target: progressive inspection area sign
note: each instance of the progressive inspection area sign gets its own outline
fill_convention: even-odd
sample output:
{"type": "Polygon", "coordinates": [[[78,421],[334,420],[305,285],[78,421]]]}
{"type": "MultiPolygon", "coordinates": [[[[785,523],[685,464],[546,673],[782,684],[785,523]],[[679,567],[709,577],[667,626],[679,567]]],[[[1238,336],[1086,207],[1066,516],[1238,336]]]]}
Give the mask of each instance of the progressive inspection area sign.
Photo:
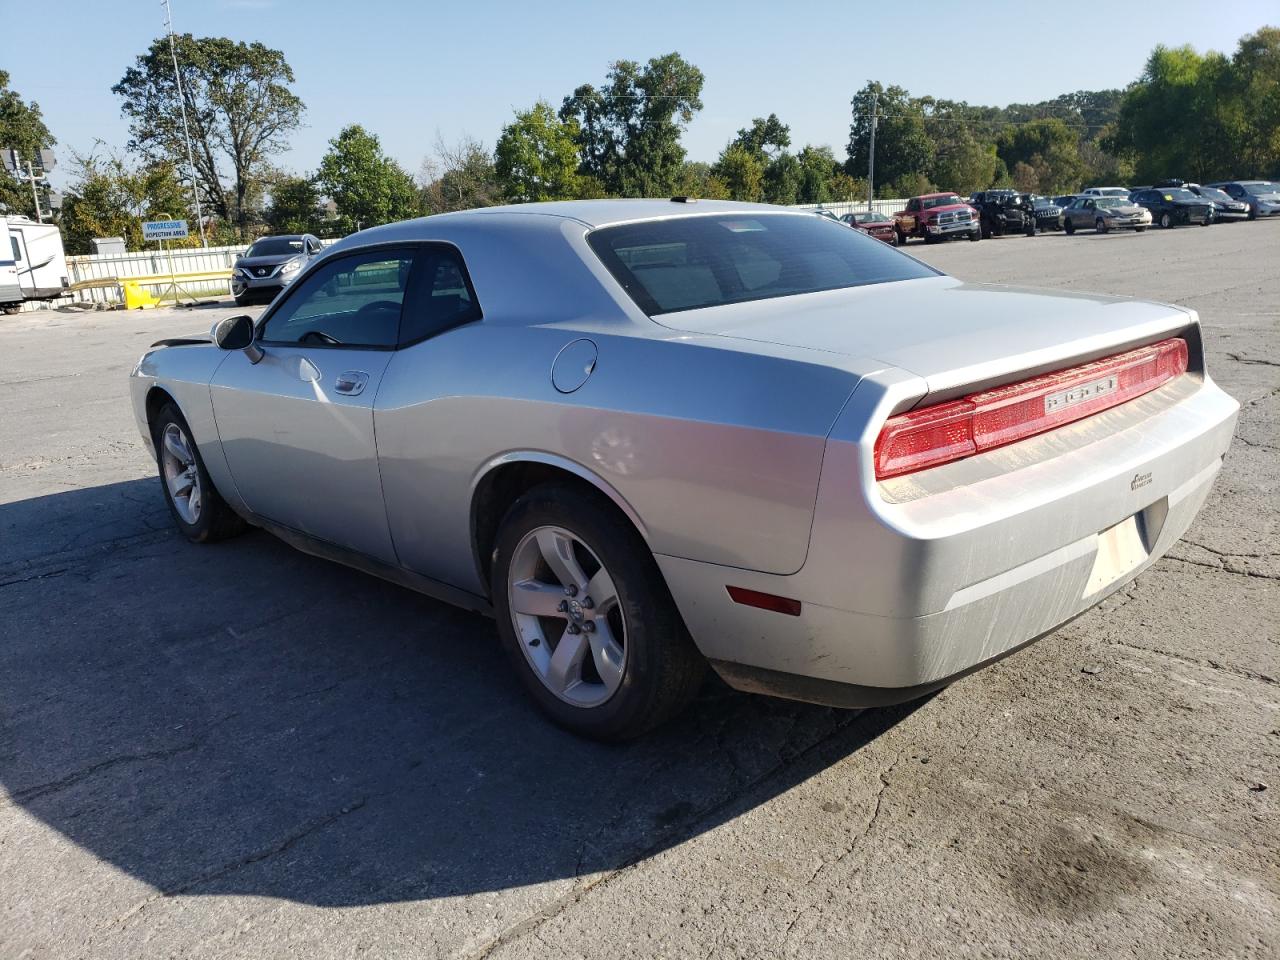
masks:
{"type": "Polygon", "coordinates": [[[157,241],[188,238],[188,223],[184,220],[162,220],[145,222],[142,223],[144,241],[157,241]]]}

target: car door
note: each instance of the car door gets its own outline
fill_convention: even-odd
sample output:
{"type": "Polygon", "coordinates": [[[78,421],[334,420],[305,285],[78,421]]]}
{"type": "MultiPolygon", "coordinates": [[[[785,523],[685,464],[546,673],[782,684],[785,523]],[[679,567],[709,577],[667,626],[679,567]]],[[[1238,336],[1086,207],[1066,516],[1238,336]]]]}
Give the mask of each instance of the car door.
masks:
{"type": "Polygon", "coordinates": [[[231,353],[219,367],[210,384],[217,429],[239,495],[254,513],[284,526],[390,563],[395,561],[380,482],[372,408],[400,332],[401,316],[418,251],[411,246],[369,248],[321,260],[280,298],[258,324],[256,344],[263,352],[257,363],[244,352],[231,353]]]}

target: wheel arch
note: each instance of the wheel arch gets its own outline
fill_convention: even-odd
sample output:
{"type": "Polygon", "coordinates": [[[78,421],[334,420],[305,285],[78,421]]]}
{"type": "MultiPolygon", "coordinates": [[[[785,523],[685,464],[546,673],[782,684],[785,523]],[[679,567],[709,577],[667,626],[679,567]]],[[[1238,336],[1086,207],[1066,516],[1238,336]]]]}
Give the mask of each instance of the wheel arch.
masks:
{"type": "Polygon", "coordinates": [[[158,384],[153,384],[148,390],[145,399],[145,416],[149,429],[154,427],[155,419],[161,408],[169,402],[181,412],[181,407],[175,397],[167,390],[158,384]]]}
{"type": "Polygon", "coordinates": [[[472,489],[470,508],[470,525],[473,554],[480,580],[486,589],[491,589],[492,554],[501,522],[512,503],[530,489],[543,483],[559,480],[594,490],[604,495],[635,529],[646,544],[650,544],[649,534],[642,519],[622,494],[591,470],[567,458],[539,451],[513,451],[488,461],[477,473],[472,489]]]}

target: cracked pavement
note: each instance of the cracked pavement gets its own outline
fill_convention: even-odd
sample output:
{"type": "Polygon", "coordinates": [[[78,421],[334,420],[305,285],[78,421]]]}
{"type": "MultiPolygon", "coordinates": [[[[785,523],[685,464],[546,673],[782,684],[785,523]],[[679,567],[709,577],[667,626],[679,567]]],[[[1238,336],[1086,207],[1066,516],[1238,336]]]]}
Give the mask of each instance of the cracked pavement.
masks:
{"type": "Polygon", "coordinates": [[[234,307],[124,313],[36,313],[0,320],[0,758],[0,958],[275,957],[967,957],[1272,957],[1280,954],[1280,547],[1280,270],[1280,222],[1127,234],[1018,237],[909,250],[964,279],[1127,294],[1176,302],[1201,312],[1212,375],[1243,404],[1236,440],[1209,502],[1185,540],[1137,580],[1053,636],[917,704],[855,714],[737,694],[711,682],[688,715],[640,743],[612,748],[578,741],[543,722],[508,672],[488,621],[292,550],[262,532],[212,547],[189,546],[172,531],[152,465],[135,435],[124,377],[150,341],[206,328],[234,307]]]}

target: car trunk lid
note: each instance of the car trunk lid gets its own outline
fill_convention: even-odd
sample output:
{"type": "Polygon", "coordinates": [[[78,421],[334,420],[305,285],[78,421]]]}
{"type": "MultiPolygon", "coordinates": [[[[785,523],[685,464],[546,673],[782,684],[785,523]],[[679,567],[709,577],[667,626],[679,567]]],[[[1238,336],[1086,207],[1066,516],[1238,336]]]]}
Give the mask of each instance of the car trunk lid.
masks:
{"type": "Polygon", "coordinates": [[[654,319],[677,330],[787,345],[851,357],[872,359],[919,376],[928,383],[922,401],[931,402],[1087,361],[1177,334],[1193,323],[1191,314],[1175,306],[1106,296],[965,283],[948,276],[886,283],[665,314],[654,319]]]}

